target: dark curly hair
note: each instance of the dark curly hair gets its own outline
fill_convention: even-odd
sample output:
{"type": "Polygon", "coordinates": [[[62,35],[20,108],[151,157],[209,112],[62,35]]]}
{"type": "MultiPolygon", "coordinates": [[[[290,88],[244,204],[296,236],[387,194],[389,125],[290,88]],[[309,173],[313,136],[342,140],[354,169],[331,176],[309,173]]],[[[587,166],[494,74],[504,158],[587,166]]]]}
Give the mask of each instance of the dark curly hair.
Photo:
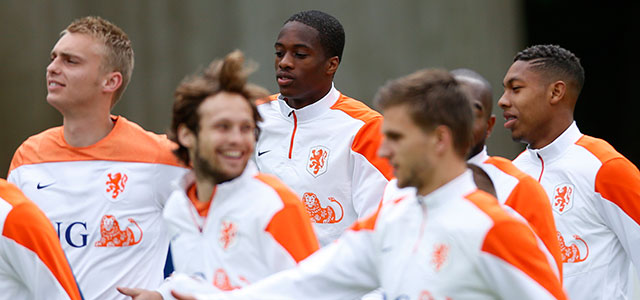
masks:
{"type": "Polygon", "coordinates": [[[345,43],[345,33],[342,25],[336,18],[326,13],[316,10],[310,10],[308,11],[303,11],[295,14],[285,21],[284,24],[295,21],[311,27],[317,30],[318,32],[319,41],[327,57],[337,56],[340,62],[342,60],[342,56],[345,43]]]}
{"type": "Polygon", "coordinates": [[[267,90],[259,86],[247,83],[247,78],[253,68],[244,66],[244,56],[241,51],[235,50],[229,54],[222,60],[214,60],[204,71],[202,75],[195,75],[185,78],[175,90],[175,101],[173,107],[172,122],[167,136],[179,146],[173,153],[187,165],[191,164],[188,149],[178,141],[177,133],[179,125],[183,124],[196,135],[199,130],[200,117],[198,113],[198,109],[205,99],[223,91],[239,94],[244,97],[251,108],[254,121],[256,125],[256,139],[260,131],[257,125],[262,119],[258,112],[254,100],[267,97],[269,94],[267,90]]]}
{"type": "Polygon", "coordinates": [[[524,61],[531,62],[532,67],[537,70],[543,71],[552,77],[557,77],[566,78],[573,82],[579,94],[584,84],[585,77],[584,70],[580,62],[580,59],[571,52],[557,45],[534,45],[523,50],[516,54],[514,61],[524,61]]]}

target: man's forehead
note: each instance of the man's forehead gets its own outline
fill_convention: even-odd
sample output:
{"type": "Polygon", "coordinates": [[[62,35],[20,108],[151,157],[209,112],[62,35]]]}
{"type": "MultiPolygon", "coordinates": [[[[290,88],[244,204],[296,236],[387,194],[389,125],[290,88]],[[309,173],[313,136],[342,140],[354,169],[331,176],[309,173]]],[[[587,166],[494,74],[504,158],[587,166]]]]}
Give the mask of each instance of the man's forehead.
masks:
{"type": "Polygon", "coordinates": [[[279,33],[277,38],[276,45],[281,44],[281,45],[287,42],[293,42],[295,46],[302,46],[306,47],[311,48],[315,46],[319,46],[318,31],[314,28],[303,23],[296,21],[292,21],[285,24],[281,29],[279,33]],[[287,39],[285,42],[285,38],[287,39]]]}

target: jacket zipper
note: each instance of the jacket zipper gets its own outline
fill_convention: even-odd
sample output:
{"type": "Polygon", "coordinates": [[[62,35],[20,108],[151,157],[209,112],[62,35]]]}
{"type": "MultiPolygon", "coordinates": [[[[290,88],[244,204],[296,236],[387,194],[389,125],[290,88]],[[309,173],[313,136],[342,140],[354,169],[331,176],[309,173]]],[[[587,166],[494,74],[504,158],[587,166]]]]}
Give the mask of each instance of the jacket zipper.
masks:
{"type": "Polygon", "coordinates": [[[288,158],[291,159],[292,157],[292,151],[294,139],[296,133],[297,127],[297,117],[295,113],[295,111],[291,111],[289,115],[289,116],[293,115],[293,119],[294,125],[290,143],[289,153],[288,158]]]}
{"type": "Polygon", "coordinates": [[[544,161],[542,157],[541,157],[539,153],[537,153],[537,157],[540,159],[542,166],[539,177],[538,182],[540,183],[544,170],[544,161]]]}

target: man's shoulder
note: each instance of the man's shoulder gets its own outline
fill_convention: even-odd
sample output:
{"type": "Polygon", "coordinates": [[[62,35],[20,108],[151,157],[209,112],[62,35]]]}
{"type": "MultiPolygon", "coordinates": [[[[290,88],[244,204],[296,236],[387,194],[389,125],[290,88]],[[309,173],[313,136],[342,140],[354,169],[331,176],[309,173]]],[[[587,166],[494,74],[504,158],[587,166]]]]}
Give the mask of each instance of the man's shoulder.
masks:
{"type": "Polygon", "coordinates": [[[340,93],[340,97],[330,109],[342,111],[352,118],[360,120],[367,123],[383,119],[382,118],[382,115],[368,106],[364,103],[360,101],[340,93]]]}

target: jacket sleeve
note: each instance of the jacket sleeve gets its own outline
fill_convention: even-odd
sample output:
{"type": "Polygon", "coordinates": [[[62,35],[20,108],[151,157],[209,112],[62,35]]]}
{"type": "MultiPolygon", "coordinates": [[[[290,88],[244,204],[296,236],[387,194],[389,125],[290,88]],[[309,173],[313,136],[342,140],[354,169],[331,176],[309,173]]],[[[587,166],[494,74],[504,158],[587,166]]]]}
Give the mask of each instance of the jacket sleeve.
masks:
{"type": "Polygon", "coordinates": [[[0,253],[4,259],[15,273],[16,279],[20,281],[35,299],[82,299],[81,294],[66,258],[60,245],[54,229],[44,214],[31,202],[23,202],[12,209],[5,219],[0,246],[0,253]]]}
{"type": "Polygon", "coordinates": [[[640,235],[640,173],[636,167],[629,161],[621,156],[603,163],[596,176],[595,187],[596,197],[598,197],[595,202],[598,211],[611,230],[615,233],[632,262],[640,276],[640,235]]]}
{"type": "Polygon", "coordinates": [[[274,299],[283,300],[312,299],[320,300],[347,299],[357,299],[380,286],[376,273],[375,254],[378,250],[375,244],[375,233],[369,225],[375,223],[376,214],[369,219],[357,223],[339,239],[333,243],[319,250],[298,264],[296,268],[290,269],[273,275],[244,288],[221,294],[196,294],[197,299],[274,299]]]}
{"type": "Polygon", "coordinates": [[[532,231],[523,223],[513,220],[496,224],[489,230],[483,243],[478,263],[479,272],[491,289],[497,293],[497,298],[506,299],[567,299],[557,274],[551,266],[556,264],[550,254],[546,256],[541,248],[545,245],[538,243],[532,231]]]}
{"type": "Polygon", "coordinates": [[[308,214],[293,191],[280,191],[280,196],[283,200],[284,206],[280,211],[276,212],[265,229],[268,235],[264,236],[270,240],[265,242],[264,252],[265,260],[273,273],[287,269],[292,267],[319,249],[319,245],[312,227],[310,221],[308,214]]]}
{"type": "Polygon", "coordinates": [[[351,149],[353,159],[352,174],[352,196],[354,208],[359,218],[364,218],[372,214],[378,207],[382,199],[383,192],[388,181],[392,178],[393,174],[392,168],[387,160],[378,156],[377,151],[382,141],[381,127],[382,123],[382,117],[377,117],[365,123],[360,129],[354,138],[351,149]]]}

